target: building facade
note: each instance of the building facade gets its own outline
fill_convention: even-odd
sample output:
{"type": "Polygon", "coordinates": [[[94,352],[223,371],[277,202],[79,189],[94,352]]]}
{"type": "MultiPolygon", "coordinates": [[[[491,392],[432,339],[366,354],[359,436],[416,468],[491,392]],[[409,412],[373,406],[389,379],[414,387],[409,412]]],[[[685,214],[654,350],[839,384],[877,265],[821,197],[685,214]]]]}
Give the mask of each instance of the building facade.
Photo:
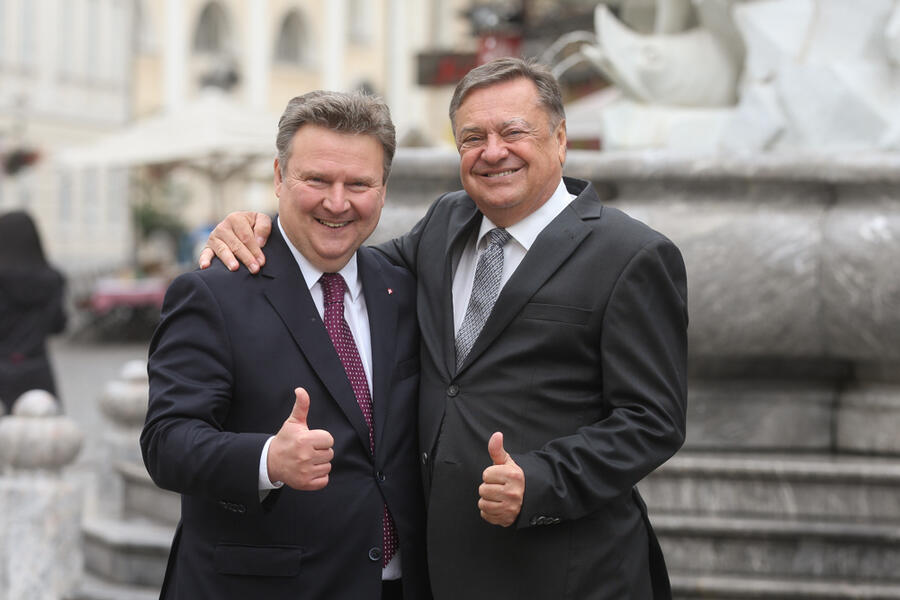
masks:
{"type": "MultiPolygon", "coordinates": [[[[50,259],[69,272],[104,269],[127,263],[134,255],[133,208],[146,194],[163,189],[162,210],[174,210],[189,230],[209,220],[212,187],[192,171],[167,173],[166,185],[153,188],[139,169],[108,168],[102,164],[72,167],[53,158],[62,150],[81,147],[154,115],[179,111],[198,97],[205,86],[219,87],[235,102],[252,110],[279,114],[290,97],[315,89],[366,90],[384,97],[391,107],[401,144],[449,144],[451,139],[446,111],[453,85],[421,86],[417,84],[416,55],[426,50],[470,51],[475,45],[464,13],[468,0],[0,0],[0,152],[6,165],[25,155],[35,162],[0,174],[0,211],[26,207],[37,218],[50,259]]],[[[273,209],[270,162],[219,189],[222,212],[242,207],[273,209]]]]}

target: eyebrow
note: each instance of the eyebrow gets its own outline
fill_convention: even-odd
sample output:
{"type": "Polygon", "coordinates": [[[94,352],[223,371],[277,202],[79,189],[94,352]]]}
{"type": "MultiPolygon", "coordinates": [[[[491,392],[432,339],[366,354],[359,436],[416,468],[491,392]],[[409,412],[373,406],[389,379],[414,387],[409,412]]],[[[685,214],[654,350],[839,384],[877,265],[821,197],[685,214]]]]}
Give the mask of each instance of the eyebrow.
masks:
{"type": "MultiPolygon", "coordinates": [[[[525,119],[517,116],[516,118],[510,119],[501,123],[499,129],[502,130],[512,125],[517,125],[532,129],[532,125],[525,119]]],[[[467,133],[484,131],[482,127],[468,126],[459,130],[459,135],[463,135],[467,133]]]]}
{"type": "Polygon", "coordinates": [[[459,135],[461,136],[465,134],[474,132],[478,132],[482,131],[482,128],[473,126],[469,126],[463,128],[459,130],[459,135]]]}
{"type": "MultiPolygon", "coordinates": [[[[363,175],[355,175],[344,178],[347,184],[362,183],[372,186],[380,185],[380,179],[363,175]]],[[[297,177],[304,179],[315,178],[330,181],[334,178],[319,171],[311,170],[306,170],[301,168],[296,174],[297,177]]]]}
{"type": "Polygon", "coordinates": [[[501,125],[501,129],[504,129],[509,126],[514,125],[519,125],[524,126],[527,128],[532,128],[532,125],[525,119],[520,117],[516,117],[518,118],[511,119],[502,123],[501,125]]]}

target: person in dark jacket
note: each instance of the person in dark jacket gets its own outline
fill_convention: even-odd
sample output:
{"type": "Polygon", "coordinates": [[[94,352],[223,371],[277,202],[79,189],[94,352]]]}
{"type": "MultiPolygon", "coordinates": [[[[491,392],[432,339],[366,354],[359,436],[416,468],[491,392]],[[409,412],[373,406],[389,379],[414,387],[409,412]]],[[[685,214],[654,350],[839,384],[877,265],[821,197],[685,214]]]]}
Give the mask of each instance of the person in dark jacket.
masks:
{"type": "Polygon", "coordinates": [[[45,390],[56,396],[57,392],[53,373],[46,349],[46,340],[49,335],[61,332],[67,323],[63,304],[65,281],[61,273],[47,263],[35,223],[25,211],[15,211],[0,215],[0,397],[8,414],[20,394],[33,389],[45,390]]]}

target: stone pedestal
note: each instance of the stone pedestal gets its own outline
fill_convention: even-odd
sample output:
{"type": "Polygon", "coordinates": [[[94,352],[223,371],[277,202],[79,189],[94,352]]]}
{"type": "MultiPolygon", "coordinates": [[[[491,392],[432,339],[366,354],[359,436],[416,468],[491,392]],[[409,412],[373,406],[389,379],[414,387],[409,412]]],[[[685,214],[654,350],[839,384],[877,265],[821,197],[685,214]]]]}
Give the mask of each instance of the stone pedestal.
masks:
{"type": "Polygon", "coordinates": [[[73,485],[54,476],[43,474],[20,474],[13,476],[0,477],[0,563],[0,590],[5,590],[7,599],[58,600],[77,586],[81,577],[83,561],[81,542],[81,518],[82,494],[73,485]]]}
{"type": "Polygon", "coordinates": [[[82,492],[63,478],[63,468],[74,460],[81,447],[83,435],[72,420],[58,415],[58,405],[47,392],[33,391],[25,394],[17,401],[10,416],[0,418],[0,463],[2,467],[0,478],[0,589],[8,599],[59,600],[77,587],[82,571],[81,524],[82,492]]]}

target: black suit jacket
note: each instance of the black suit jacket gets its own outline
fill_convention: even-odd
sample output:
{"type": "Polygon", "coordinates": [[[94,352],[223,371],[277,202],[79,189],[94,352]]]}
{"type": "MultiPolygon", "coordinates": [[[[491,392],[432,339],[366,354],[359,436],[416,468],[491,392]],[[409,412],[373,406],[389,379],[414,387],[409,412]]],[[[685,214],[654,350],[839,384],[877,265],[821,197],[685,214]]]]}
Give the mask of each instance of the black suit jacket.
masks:
{"type": "Polygon", "coordinates": [[[371,249],[359,249],[358,266],[369,316],[372,343],[375,456],[370,454],[367,428],[349,382],[296,263],[276,228],[266,248],[268,261],[258,276],[230,273],[218,262],[207,270],[187,274],[176,279],[167,293],[160,324],[149,347],[150,404],[141,442],[146,468],[158,486],[182,493],[182,516],[172,548],[162,596],[168,599],[344,599],[379,598],[381,587],[382,512],[385,501],[393,513],[400,539],[404,590],[407,598],[429,598],[423,545],[424,507],[415,444],[419,366],[414,281],[407,270],[393,265],[371,249]],[[329,485],[318,491],[298,491],[285,487],[269,493],[262,503],[258,492],[258,465],[265,440],[277,432],[292,410],[295,386],[305,386],[311,399],[308,421],[310,428],[328,430],[335,439],[329,485]]]}
{"type": "Polygon", "coordinates": [[[634,485],[679,449],[685,434],[686,386],[686,277],[681,254],[668,239],[618,210],[602,206],[591,184],[566,178],[566,186],[577,198],[545,228],[502,290],[490,318],[459,372],[455,365],[451,282],[463,246],[480,225],[481,213],[463,191],[443,195],[409,234],[381,247],[393,260],[409,267],[418,279],[418,316],[423,339],[419,442],[428,506],[427,540],[433,592],[437,599],[637,599],[670,597],[664,562],[634,485]],[[525,472],[525,500],[516,525],[508,529],[482,521],[476,504],[483,471],[491,463],[486,444],[492,432],[503,431],[506,449],[525,472]]]}

